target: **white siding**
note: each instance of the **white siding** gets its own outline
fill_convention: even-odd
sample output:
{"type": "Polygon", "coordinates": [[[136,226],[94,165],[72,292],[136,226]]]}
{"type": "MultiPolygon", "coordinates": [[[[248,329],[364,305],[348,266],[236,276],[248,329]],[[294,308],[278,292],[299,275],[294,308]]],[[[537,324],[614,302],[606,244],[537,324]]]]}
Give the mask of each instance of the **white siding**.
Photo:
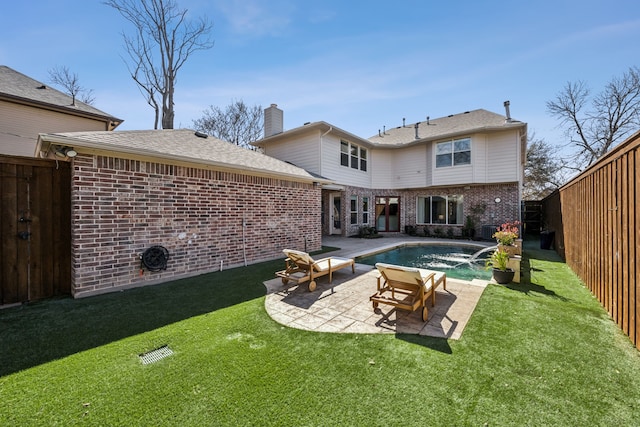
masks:
{"type": "Polygon", "coordinates": [[[87,131],[102,131],[107,130],[107,124],[103,121],[79,117],[71,115],[8,102],[0,100],[0,153],[3,154],[33,157],[38,135],[40,133],[87,131]]]}
{"type": "MultiPolygon", "coordinates": [[[[433,185],[477,184],[490,183],[513,182],[519,180],[520,161],[519,148],[520,143],[517,131],[506,131],[497,133],[485,134],[475,134],[471,136],[472,144],[472,160],[471,165],[456,166],[443,168],[433,168],[433,185]]],[[[431,163],[435,166],[435,155],[434,149],[430,154],[431,163]]]]}
{"type": "Polygon", "coordinates": [[[517,131],[510,131],[492,134],[490,140],[487,141],[487,157],[484,163],[486,170],[487,179],[486,182],[491,183],[519,181],[519,164],[520,160],[519,151],[520,142],[517,131]]]}
{"type": "Polygon", "coordinates": [[[371,150],[366,147],[368,156],[367,163],[367,172],[343,166],[340,163],[340,143],[341,139],[331,134],[322,137],[322,168],[320,173],[322,176],[333,180],[339,184],[368,188],[371,186],[372,156],[371,150]]]}
{"type": "Polygon", "coordinates": [[[444,168],[435,168],[435,142],[400,148],[383,149],[379,148],[368,149],[368,163],[366,172],[340,165],[340,138],[330,133],[323,136],[321,131],[310,129],[308,134],[271,141],[265,149],[265,154],[283,160],[332,180],[338,184],[375,189],[406,189],[439,186],[514,182],[520,179],[522,168],[519,164],[521,154],[519,134],[517,130],[492,133],[471,134],[471,164],[444,168]]]}
{"type": "Polygon", "coordinates": [[[289,162],[312,173],[320,174],[321,169],[320,158],[320,146],[319,142],[320,134],[318,131],[313,131],[306,135],[269,142],[266,147],[264,153],[265,154],[283,161],[289,162]]]}
{"type": "Polygon", "coordinates": [[[372,156],[374,160],[373,165],[375,173],[372,176],[372,188],[389,189],[420,188],[430,185],[431,177],[431,172],[429,168],[428,153],[428,147],[420,145],[398,149],[381,149],[373,150],[372,156]]]}
{"type": "Polygon", "coordinates": [[[390,187],[394,174],[394,166],[395,150],[387,150],[377,149],[372,151],[371,155],[372,159],[372,165],[371,170],[375,172],[372,175],[372,188],[377,189],[384,189],[390,187]]]}

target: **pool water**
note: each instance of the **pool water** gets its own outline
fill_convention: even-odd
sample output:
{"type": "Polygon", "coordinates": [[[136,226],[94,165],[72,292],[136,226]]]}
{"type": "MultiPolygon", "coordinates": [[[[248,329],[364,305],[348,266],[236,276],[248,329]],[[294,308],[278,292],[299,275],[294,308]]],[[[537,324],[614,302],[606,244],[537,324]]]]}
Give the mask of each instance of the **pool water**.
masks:
{"type": "Polygon", "coordinates": [[[368,256],[359,257],[356,262],[370,265],[374,265],[379,262],[391,264],[435,270],[445,272],[448,277],[464,280],[480,279],[485,280],[490,280],[492,276],[491,270],[485,270],[485,261],[493,251],[475,246],[430,244],[428,245],[418,245],[404,246],[368,256]]]}

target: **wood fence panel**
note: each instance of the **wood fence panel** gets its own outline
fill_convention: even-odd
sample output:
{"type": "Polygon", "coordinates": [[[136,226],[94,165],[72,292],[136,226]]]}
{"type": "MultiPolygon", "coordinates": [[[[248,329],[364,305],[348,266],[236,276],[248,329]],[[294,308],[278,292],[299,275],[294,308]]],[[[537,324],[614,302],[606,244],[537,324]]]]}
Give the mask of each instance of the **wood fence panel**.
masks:
{"type": "Polygon", "coordinates": [[[544,222],[553,226],[557,235],[554,247],[572,269],[581,279],[631,341],[640,349],[640,267],[640,213],[636,207],[640,197],[640,136],[638,132],[606,155],[569,183],[543,201],[544,222]]]}
{"type": "Polygon", "coordinates": [[[0,305],[20,303],[70,293],[71,285],[71,243],[70,168],[68,163],[48,160],[6,156],[0,156],[0,197],[2,204],[0,215],[0,305]]]}

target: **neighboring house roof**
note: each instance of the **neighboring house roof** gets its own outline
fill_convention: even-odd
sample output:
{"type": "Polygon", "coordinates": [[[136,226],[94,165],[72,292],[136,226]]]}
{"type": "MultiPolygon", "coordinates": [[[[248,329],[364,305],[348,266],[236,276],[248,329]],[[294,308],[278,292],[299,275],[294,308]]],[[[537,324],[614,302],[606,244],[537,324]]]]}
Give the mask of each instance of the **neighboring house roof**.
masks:
{"type": "Polygon", "coordinates": [[[418,123],[417,138],[415,124],[410,124],[390,129],[369,138],[370,142],[377,146],[403,146],[428,141],[438,140],[480,132],[506,130],[521,127],[526,127],[526,123],[522,122],[482,109],[474,110],[425,121],[418,123]]]}
{"type": "Polygon", "coordinates": [[[82,102],[76,99],[74,106],[72,97],[60,91],[48,86],[10,68],[6,66],[0,66],[0,99],[28,105],[34,105],[40,108],[63,112],[68,114],[99,119],[110,123],[108,128],[113,129],[123,122],[123,120],[112,116],[88,104],[82,102]]]}
{"type": "Polygon", "coordinates": [[[46,157],[51,145],[70,146],[80,153],[85,149],[95,152],[102,151],[106,154],[121,153],[149,159],[153,158],[185,163],[205,165],[249,173],[292,179],[299,181],[325,183],[330,181],[311,174],[303,169],[286,162],[238,146],[200,133],[189,129],[177,129],[173,130],[95,131],[40,134],[35,154],[46,157]]]}

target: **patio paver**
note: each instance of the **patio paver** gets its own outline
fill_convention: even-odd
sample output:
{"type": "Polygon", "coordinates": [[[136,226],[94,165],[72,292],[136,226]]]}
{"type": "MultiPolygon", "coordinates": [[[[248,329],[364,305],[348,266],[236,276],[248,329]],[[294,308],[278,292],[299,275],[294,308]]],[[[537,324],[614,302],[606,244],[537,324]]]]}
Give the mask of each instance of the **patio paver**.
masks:
{"type": "MultiPolygon", "coordinates": [[[[275,278],[265,282],[267,293],[265,304],[268,314],[279,323],[290,327],[318,332],[337,333],[405,333],[459,340],[488,282],[480,280],[474,280],[470,282],[447,278],[447,291],[438,286],[436,293],[436,305],[432,307],[428,304],[429,314],[427,322],[422,322],[420,310],[411,313],[404,310],[398,310],[391,306],[381,305],[375,310],[368,298],[375,293],[378,273],[372,266],[357,263],[355,275],[345,269],[334,273],[333,283],[329,285],[327,276],[318,280],[317,289],[313,292],[308,291],[306,284],[299,286],[284,286],[280,278],[275,278]]],[[[330,245],[343,248],[338,255],[349,256],[347,246],[351,243],[349,239],[332,238],[330,245]]],[[[385,245],[391,244],[387,239],[382,239],[385,245]]],[[[327,255],[337,254],[333,252],[327,255]]]]}

